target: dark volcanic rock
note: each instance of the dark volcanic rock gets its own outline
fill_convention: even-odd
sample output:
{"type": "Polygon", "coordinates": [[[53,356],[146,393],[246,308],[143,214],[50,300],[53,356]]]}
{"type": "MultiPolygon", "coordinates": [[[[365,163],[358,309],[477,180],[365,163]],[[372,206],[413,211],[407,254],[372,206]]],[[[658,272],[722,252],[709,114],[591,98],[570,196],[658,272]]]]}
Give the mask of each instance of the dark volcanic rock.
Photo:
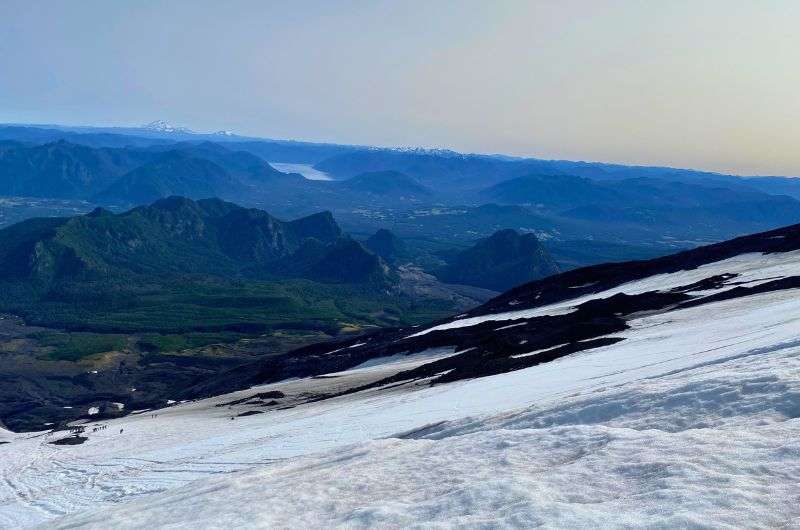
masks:
{"type": "Polygon", "coordinates": [[[705,264],[716,262],[742,254],[756,252],[766,253],[790,251],[800,249],[800,224],[738,238],[724,242],[701,247],[654,259],[597,265],[573,270],[516,287],[468,313],[468,317],[505,311],[512,309],[538,307],[563,300],[606,290],[622,284],[655,275],[693,269],[705,264]]]}
{"type": "Polygon", "coordinates": [[[72,436],[60,439],[50,442],[50,444],[55,445],[79,445],[83,443],[89,439],[86,437],[80,436],[72,436]]]}

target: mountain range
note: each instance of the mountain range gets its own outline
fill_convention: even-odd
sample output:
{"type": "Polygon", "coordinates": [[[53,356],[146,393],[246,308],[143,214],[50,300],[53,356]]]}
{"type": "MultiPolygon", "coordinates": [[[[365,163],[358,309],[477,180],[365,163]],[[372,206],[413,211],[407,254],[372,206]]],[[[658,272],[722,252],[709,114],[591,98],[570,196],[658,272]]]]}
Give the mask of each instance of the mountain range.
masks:
{"type": "MultiPolygon", "coordinates": [[[[55,128],[0,126],[0,196],[26,200],[6,215],[0,203],[0,218],[18,219],[43,210],[35,199],[84,201],[73,206],[88,211],[96,204],[118,211],[175,194],[195,199],[215,197],[267,210],[283,217],[299,217],[330,209],[348,232],[373,233],[380,228],[389,228],[403,238],[420,237],[443,244],[473,242],[501,229],[534,230],[540,237],[556,243],[581,240],[627,246],[638,256],[649,246],[667,251],[785,225],[800,221],[800,181],[789,178],[745,178],[686,170],[461,154],[448,151],[382,149],[266,140],[228,136],[130,129],[55,128]],[[335,180],[311,182],[299,175],[275,171],[270,162],[312,165],[335,180]]],[[[603,261],[601,256],[588,255],[581,264],[603,261]]],[[[64,209],[55,204],[54,213],[64,209]]]]}
{"type": "Polygon", "coordinates": [[[0,359],[0,377],[23,381],[4,394],[6,416],[15,425],[37,425],[45,418],[75,418],[59,407],[103,393],[144,405],[164,399],[169,376],[186,389],[202,377],[247,364],[255,356],[283,354],[295,347],[361,334],[368,330],[423,324],[451,313],[469,311],[497,292],[589,265],[647,259],[741,235],[800,222],[799,182],[789,178],[746,178],[686,170],[462,154],[449,151],[385,149],[198,134],[158,124],[149,128],[95,128],[0,126],[0,310],[26,325],[0,321],[0,350],[10,354],[0,359]],[[125,373],[101,388],[89,385],[77,375],[108,365],[125,373]],[[291,171],[315,168],[333,180],[317,181],[276,170],[270,163],[291,163],[291,171]],[[48,377],[69,373],[69,383],[41,383],[42,378],[21,379],[25,363],[33,363],[33,372],[48,377]],[[120,394],[125,385],[143,389],[134,401],[120,394]],[[56,405],[50,400],[60,391],[67,397],[56,405]]]}
{"type": "Polygon", "coordinates": [[[367,279],[380,281],[385,270],[379,259],[359,244],[345,238],[329,211],[289,222],[283,222],[260,210],[243,208],[219,199],[193,200],[181,197],[170,197],[117,215],[99,208],[87,215],[70,218],[34,219],[17,224],[0,231],[0,280],[24,279],[43,284],[74,279],[91,280],[113,277],[116,281],[134,275],[171,275],[204,274],[230,278],[241,277],[261,278],[303,276],[333,282],[361,282],[367,279]],[[359,265],[345,268],[344,264],[359,265]]]}
{"type": "Polygon", "coordinates": [[[29,146],[23,144],[0,150],[0,194],[5,195],[79,199],[86,199],[110,186],[116,179],[149,160],[150,156],[146,153],[138,150],[107,148],[95,148],[73,144],[60,140],[53,143],[29,146]]]}
{"type": "Polygon", "coordinates": [[[223,132],[202,135],[160,120],[139,128],[0,125],[0,526],[247,526],[256,520],[269,527],[406,526],[423,519],[434,525],[494,523],[511,526],[613,526],[624,509],[628,526],[705,525],[784,527],[796,519],[798,383],[797,296],[800,283],[800,180],[780,177],[751,178],[680,169],[463,154],[445,150],[393,149],[259,139],[223,132]],[[312,171],[328,181],[306,180],[312,171]]]}
{"type": "MultiPolygon", "coordinates": [[[[708,350],[707,326],[718,330],[714,344],[723,343],[758,354],[760,348],[736,335],[751,325],[731,329],[723,321],[717,329],[715,321],[738,320],[752,308],[784,304],[796,307],[795,294],[800,285],[800,224],[648,260],[607,264],[581,268],[522,284],[467,312],[420,327],[385,330],[333,344],[312,345],[287,353],[284,357],[260,360],[203,382],[190,392],[191,397],[209,396],[292,377],[337,372],[379,358],[391,359],[419,355],[422,361],[407,368],[400,364],[396,373],[377,375],[371,383],[361,384],[356,380],[351,388],[339,391],[335,396],[379,393],[389,388],[440,385],[527,369],[571,357],[591,360],[595,352],[625,352],[626,362],[645,363],[652,357],[644,354],[642,341],[666,340],[669,344],[661,355],[673,361],[687,357],[675,357],[677,345],[699,351],[691,362],[703,363],[705,358],[717,355],[716,348],[708,350]],[[690,334],[702,339],[698,344],[684,340],[681,327],[691,327],[690,334]],[[424,354],[435,351],[450,352],[426,361],[424,354]],[[666,327],[676,321],[667,335],[660,327],[653,331],[654,322],[666,327]],[[707,315],[690,325],[691,319],[703,314],[707,315]]],[[[797,315],[768,311],[751,317],[772,320],[781,319],[780,333],[788,333],[797,315]]],[[[758,336],[773,341],[769,326],[758,336]]],[[[423,426],[423,432],[437,432],[436,425],[423,426]]]]}

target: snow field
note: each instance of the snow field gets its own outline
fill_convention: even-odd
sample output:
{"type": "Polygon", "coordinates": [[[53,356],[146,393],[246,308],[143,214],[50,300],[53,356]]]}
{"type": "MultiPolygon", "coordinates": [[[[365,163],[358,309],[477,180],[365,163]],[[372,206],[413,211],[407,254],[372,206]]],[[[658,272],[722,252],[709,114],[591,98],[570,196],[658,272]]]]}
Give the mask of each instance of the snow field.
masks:
{"type": "MultiPolygon", "coordinates": [[[[135,528],[171,525],[175,528],[338,526],[356,528],[461,524],[467,527],[531,526],[542,522],[546,527],[753,527],[797,525],[798,494],[798,353],[800,349],[800,290],[784,290],[632,319],[622,342],[516,372],[411,391],[371,391],[230,421],[230,410],[213,405],[261,391],[319,384],[313,380],[291,381],[162,410],[157,418],[130,416],[109,423],[109,427],[80,446],[55,447],[33,434],[12,434],[13,442],[0,447],[0,528],[51,527],[135,528]],[[404,439],[379,440],[414,431],[404,439]]],[[[386,369],[387,364],[359,369],[386,369]]]]}
{"type": "Polygon", "coordinates": [[[265,469],[221,477],[115,507],[106,513],[79,515],[56,522],[55,528],[151,527],[344,528],[790,528],[800,524],[799,490],[800,478],[800,344],[759,354],[737,357],[614,388],[588,390],[545,407],[532,407],[512,413],[444,423],[415,438],[375,440],[281,463],[265,469]]]}

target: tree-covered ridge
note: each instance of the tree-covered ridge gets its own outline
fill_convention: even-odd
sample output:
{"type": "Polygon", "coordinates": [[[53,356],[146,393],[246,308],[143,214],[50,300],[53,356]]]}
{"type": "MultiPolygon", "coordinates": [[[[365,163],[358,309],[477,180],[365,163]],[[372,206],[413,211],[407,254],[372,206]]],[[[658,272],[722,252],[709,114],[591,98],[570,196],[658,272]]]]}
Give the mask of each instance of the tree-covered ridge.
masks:
{"type": "Polygon", "coordinates": [[[454,257],[448,265],[437,271],[437,275],[443,282],[472,285],[498,291],[504,291],[514,286],[559,273],[558,267],[553,259],[534,234],[520,234],[513,230],[508,229],[497,232],[490,237],[478,241],[475,246],[465,250],[454,257]]]}
{"type": "Polygon", "coordinates": [[[140,275],[209,275],[227,278],[255,278],[304,277],[331,282],[356,283],[381,279],[385,271],[379,258],[345,236],[328,211],[289,222],[280,220],[261,210],[243,208],[219,199],[192,200],[181,197],[170,197],[120,214],[115,214],[99,208],[87,215],[58,219],[32,219],[0,231],[0,279],[8,281],[29,281],[45,284],[56,281],[117,279],[140,275]]]}

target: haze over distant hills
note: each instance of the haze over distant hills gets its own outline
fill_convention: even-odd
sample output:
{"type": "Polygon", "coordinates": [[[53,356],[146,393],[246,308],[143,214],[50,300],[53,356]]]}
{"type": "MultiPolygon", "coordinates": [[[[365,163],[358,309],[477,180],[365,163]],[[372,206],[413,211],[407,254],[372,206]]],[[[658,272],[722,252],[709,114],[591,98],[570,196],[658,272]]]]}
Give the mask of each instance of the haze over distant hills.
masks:
{"type": "MultiPolygon", "coordinates": [[[[0,195],[15,197],[87,201],[86,210],[97,204],[121,209],[176,194],[198,199],[217,196],[249,206],[264,208],[284,217],[296,217],[327,209],[332,211],[349,231],[368,234],[385,227],[402,237],[441,237],[447,229],[447,240],[473,242],[500,229],[532,230],[554,244],[580,239],[641,247],[654,246],[667,250],[780,226],[800,220],[800,181],[789,178],[746,178],[686,170],[462,154],[438,150],[385,149],[258,139],[216,134],[199,134],[158,122],[147,128],[118,128],[1,126],[0,136],[0,195]],[[275,170],[269,162],[311,165],[337,180],[331,182],[311,181],[275,170]],[[480,207],[494,203],[500,205],[490,217],[480,207]],[[471,219],[480,211],[482,220],[471,219]]],[[[16,208],[4,215],[10,219],[25,218],[24,210],[16,208]]]]}

